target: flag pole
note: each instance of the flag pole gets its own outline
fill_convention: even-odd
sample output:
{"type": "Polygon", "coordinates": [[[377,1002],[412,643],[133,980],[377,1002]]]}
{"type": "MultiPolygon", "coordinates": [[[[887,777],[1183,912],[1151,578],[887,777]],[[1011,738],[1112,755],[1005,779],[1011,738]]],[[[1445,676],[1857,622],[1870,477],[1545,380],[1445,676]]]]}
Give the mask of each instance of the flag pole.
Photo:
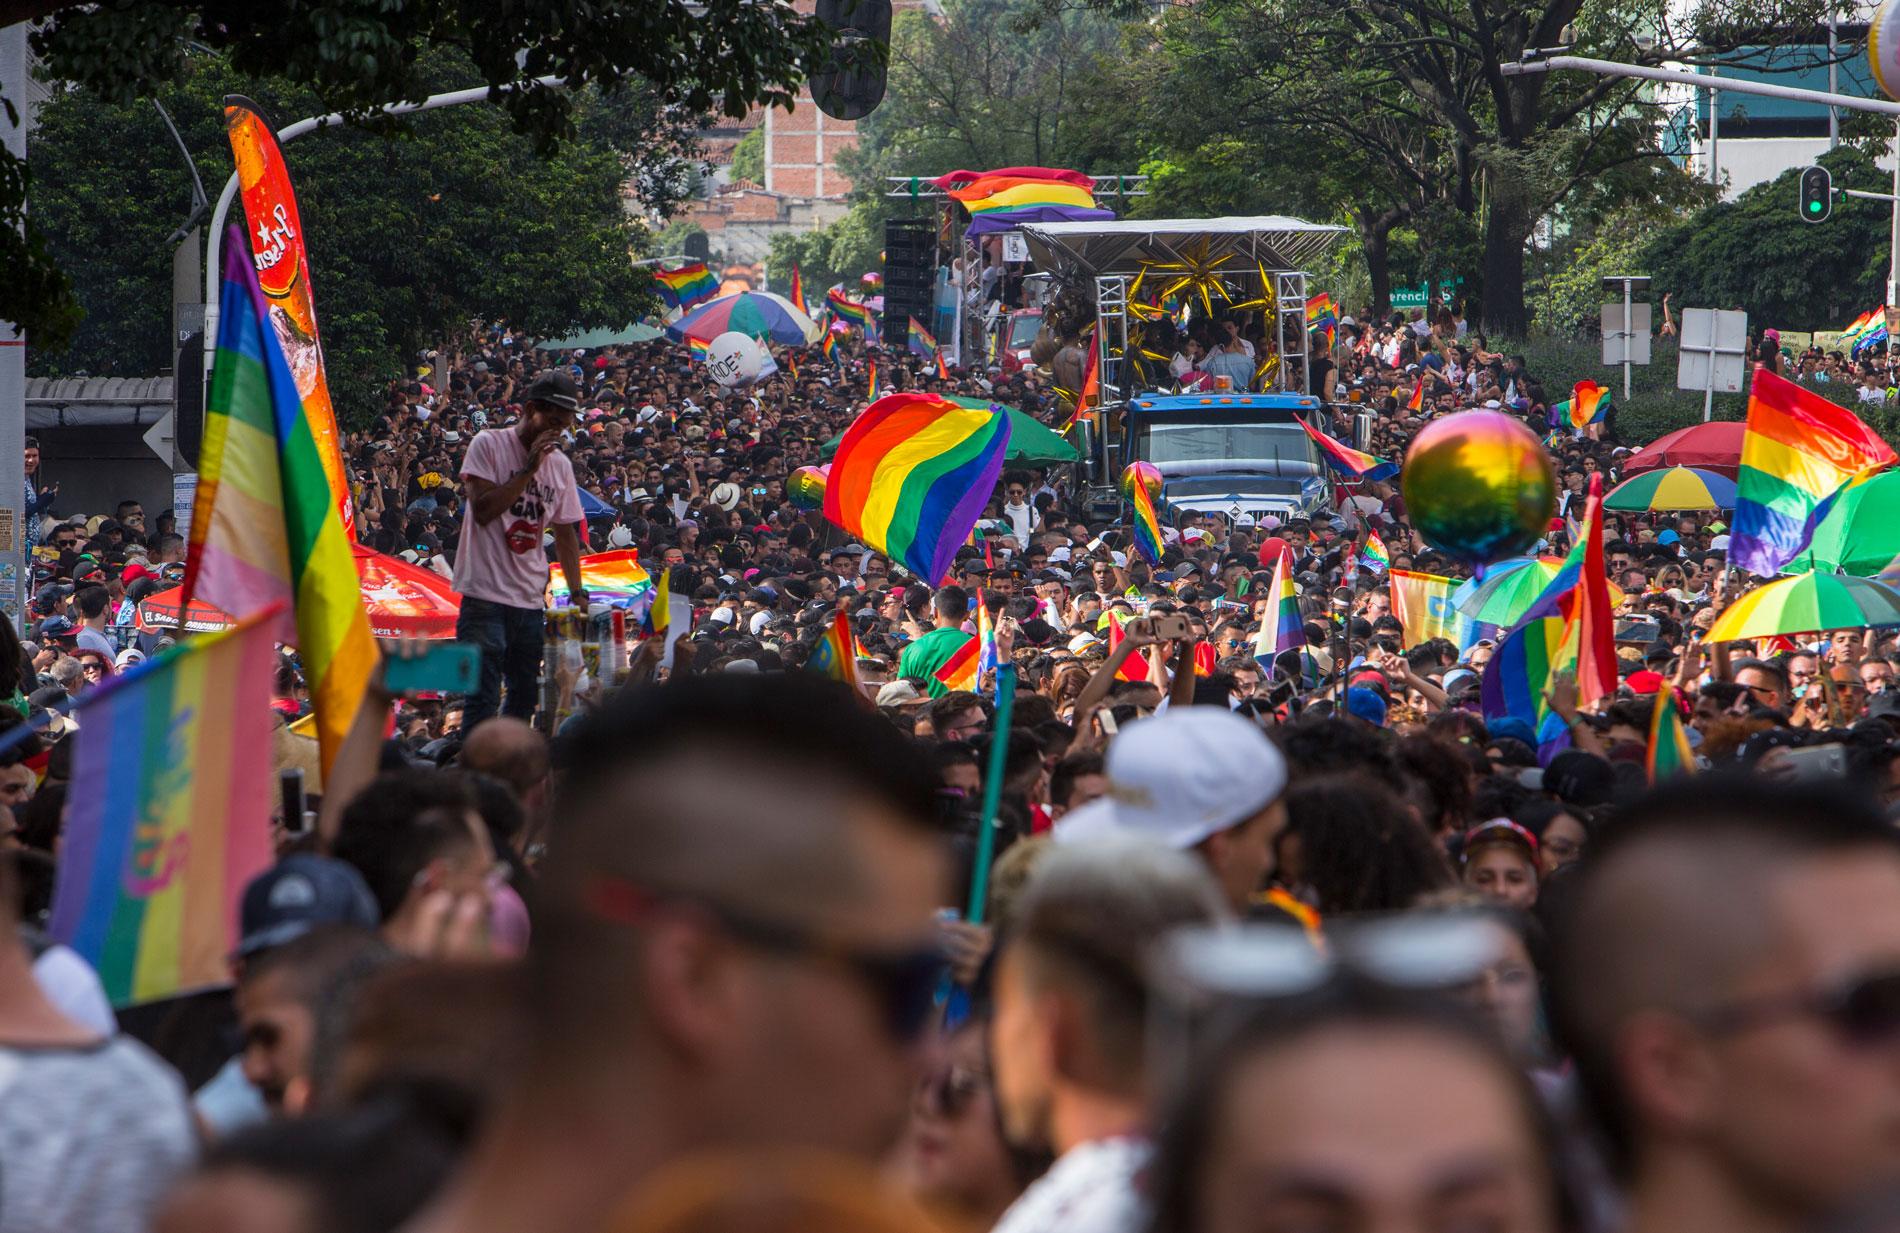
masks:
{"type": "Polygon", "coordinates": [[[987,771],[984,782],[980,824],[972,873],[970,901],[964,918],[971,923],[982,923],[986,905],[990,871],[994,850],[994,829],[1000,807],[1000,799],[1016,685],[1016,671],[1013,664],[1003,664],[996,669],[996,701],[987,771]]]}

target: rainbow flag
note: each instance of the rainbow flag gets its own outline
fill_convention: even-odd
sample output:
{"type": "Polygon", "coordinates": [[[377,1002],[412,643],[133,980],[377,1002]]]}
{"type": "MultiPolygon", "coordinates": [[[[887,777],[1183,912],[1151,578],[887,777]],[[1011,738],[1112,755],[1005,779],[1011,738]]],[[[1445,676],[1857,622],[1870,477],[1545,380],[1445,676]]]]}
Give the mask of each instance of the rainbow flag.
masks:
{"type": "Polygon", "coordinates": [[[195,637],[103,684],[80,700],[73,775],[49,932],[95,968],[114,1007],[121,1007],[229,983],[242,889],[273,860],[270,826],[274,786],[269,707],[275,662],[273,630],[282,614],[272,607],[222,632],[195,637]]]}
{"type": "Polygon", "coordinates": [[[874,357],[868,361],[868,385],[867,402],[874,403],[880,398],[877,363],[874,357]]]}
{"type": "Polygon", "coordinates": [[[696,338],[689,336],[686,340],[691,360],[697,362],[703,362],[710,353],[710,341],[696,338]]]}
{"type": "Polygon", "coordinates": [[[1486,666],[1481,681],[1481,709],[1486,721],[1513,718],[1526,722],[1534,735],[1540,763],[1545,764],[1570,743],[1566,723],[1551,707],[1547,695],[1552,674],[1575,667],[1574,646],[1567,642],[1564,618],[1552,616],[1529,620],[1505,637],[1486,666]]]}
{"type": "Polygon", "coordinates": [[[827,519],[904,566],[931,586],[938,586],[949,574],[956,550],[970,534],[1001,473],[1010,434],[1010,418],[997,408],[966,408],[931,395],[909,392],[878,399],[847,429],[836,452],[826,486],[824,512],[827,519]]]}
{"type": "Polygon", "coordinates": [[[1301,417],[1295,419],[1318,448],[1322,459],[1331,470],[1342,477],[1353,481],[1384,480],[1399,474],[1400,466],[1348,446],[1313,426],[1301,417]]]}
{"type": "MultiPolygon", "coordinates": [[[[651,602],[655,589],[654,579],[639,562],[636,547],[582,556],[580,560],[582,585],[587,589],[592,599],[605,602],[614,607],[626,607],[651,602]]],[[[568,593],[564,576],[558,564],[551,564],[549,570],[548,604],[551,608],[567,605],[568,593]]]]}
{"type": "Polygon", "coordinates": [[[792,272],[788,298],[801,312],[808,311],[802,288],[802,278],[799,267],[795,263],[792,272]]]}
{"type": "Polygon", "coordinates": [[[652,634],[664,636],[670,624],[671,591],[670,586],[671,569],[662,566],[658,580],[653,589],[653,594],[644,623],[647,630],[652,634]]]}
{"type": "Polygon", "coordinates": [[[1654,699],[1654,710],[1649,730],[1645,764],[1648,781],[1652,785],[1675,775],[1691,773],[1695,770],[1695,761],[1673,687],[1666,681],[1654,699]]]}
{"type": "Polygon", "coordinates": [[[1091,189],[1072,183],[1032,176],[992,175],[981,177],[962,187],[948,190],[948,195],[961,203],[974,216],[1052,207],[1091,208],[1096,204],[1091,189]]]}
{"type": "Polygon", "coordinates": [[[1851,345],[1869,330],[1877,316],[1884,318],[1884,310],[1868,310],[1842,330],[1839,337],[1839,343],[1851,345]]]}
{"type": "Polygon", "coordinates": [[[939,355],[939,345],[934,338],[913,315],[908,318],[908,347],[911,352],[920,356],[933,359],[939,355]]]}
{"type": "Polygon", "coordinates": [[[1603,541],[1602,475],[1592,473],[1582,535],[1521,620],[1526,621],[1556,615],[1566,620],[1566,663],[1577,669],[1579,705],[1586,707],[1616,692],[1619,671],[1613,642],[1614,602],[1610,594],[1603,541]]]}
{"type": "Polygon", "coordinates": [[[1322,293],[1307,299],[1305,306],[1306,321],[1309,334],[1320,334],[1324,336],[1326,346],[1330,351],[1336,339],[1337,316],[1329,294],[1322,293]]]}
{"type": "Polygon", "coordinates": [[[1284,650],[1305,648],[1306,640],[1294,580],[1292,576],[1290,555],[1282,555],[1276,562],[1268,588],[1268,596],[1273,604],[1265,615],[1255,640],[1254,657],[1270,675],[1274,658],[1284,650]]]}
{"type": "Polygon", "coordinates": [[[1132,486],[1131,501],[1133,507],[1132,530],[1134,548],[1151,567],[1160,564],[1163,548],[1163,541],[1154,504],[1145,484],[1135,482],[1132,486]]]}
{"type": "Polygon", "coordinates": [[[1414,391],[1405,405],[1408,410],[1418,412],[1423,411],[1424,399],[1424,381],[1422,375],[1416,383],[1414,391]]]}
{"type": "Polygon", "coordinates": [[[266,304],[245,233],[233,225],[226,234],[217,350],[207,400],[201,467],[190,531],[190,546],[180,612],[199,599],[241,619],[278,605],[294,616],[295,634],[316,714],[322,766],[328,770],[356,716],[378,655],[364,608],[358,570],[293,377],[274,329],[267,326],[266,304]]]}
{"type": "Polygon", "coordinates": [[[934,673],[934,679],[948,691],[975,692],[980,679],[980,661],[981,655],[980,640],[973,636],[934,673]]]}
{"type": "Polygon", "coordinates": [[[1752,382],[1740,460],[1737,501],[1732,522],[1728,563],[1771,577],[1809,545],[1814,530],[1842,491],[1897,461],[1895,452],[1852,412],[1763,369],[1756,369],[1752,382]]]}
{"type": "Polygon", "coordinates": [[[1101,403],[1101,339],[1099,331],[1095,331],[1092,336],[1078,399],[1075,420],[1080,421],[1093,421],[1094,409],[1101,403]]]}
{"type": "Polygon", "coordinates": [[[839,335],[834,331],[826,330],[820,348],[822,356],[826,359],[836,363],[836,351],[839,335]]]}
{"type": "Polygon", "coordinates": [[[806,659],[805,667],[847,686],[855,692],[859,690],[856,661],[860,648],[851,629],[849,615],[839,611],[833,617],[826,631],[806,659]]]}
{"type": "Polygon", "coordinates": [[[703,262],[695,262],[671,270],[659,269],[654,275],[659,293],[670,314],[682,314],[694,307],[717,296],[720,283],[703,262]]]}
{"type": "Polygon", "coordinates": [[[1388,587],[1390,611],[1403,627],[1402,642],[1409,649],[1436,638],[1458,641],[1459,616],[1452,597],[1460,585],[1458,579],[1395,568],[1388,571],[1388,587]]]}
{"type": "Polygon", "coordinates": [[[859,327],[868,333],[873,329],[872,316],[869,309],[864,303],[848,298],[841,289],[835,288],[828,292],[827,305],[837,319],[859,327]]]}
{"type": "Polygon", "coordinates": [[[1574,384],[1572,398],[1551,409],[1560,415],[1572,428],[1581,429],[1591,424],[1603,422],[1611,408],[1611,397],[1609,391],[1592,380],[1585,379],[1574,384]]]}
{"type": "Polygon", "coordinates": [[[1382,572],[1391,569],[1391,560],[1388,550],[1375,529],[1369,533],[1367,541],[1359,556],[1360,563],[1373,570],[1382,572]]]}

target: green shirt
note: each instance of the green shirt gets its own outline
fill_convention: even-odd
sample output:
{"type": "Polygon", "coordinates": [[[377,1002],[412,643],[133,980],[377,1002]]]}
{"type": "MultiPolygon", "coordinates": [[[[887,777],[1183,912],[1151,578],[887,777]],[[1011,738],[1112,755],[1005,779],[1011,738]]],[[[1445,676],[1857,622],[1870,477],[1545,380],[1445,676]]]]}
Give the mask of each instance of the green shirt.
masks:
{"type": "Polygon", "coordinates": [[[899,659],[899,676],[924,680],[930,697],[938,697],[950,692],[936,677],[936,673],[974,636],[957,627],[934,629],[915,640],[904,649],[899,659]]]}

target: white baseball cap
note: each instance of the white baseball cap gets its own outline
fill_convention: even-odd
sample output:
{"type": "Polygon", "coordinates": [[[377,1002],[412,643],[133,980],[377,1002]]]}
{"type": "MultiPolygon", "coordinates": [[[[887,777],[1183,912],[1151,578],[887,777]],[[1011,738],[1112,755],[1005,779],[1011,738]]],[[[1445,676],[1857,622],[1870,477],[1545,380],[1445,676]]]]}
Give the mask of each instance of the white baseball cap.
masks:
{"type": "Polygon", "coordinates": [[[1284,757],[1256,724],[1222,707],[1190,706],[1171,710],[1128,726],[1110,745],[1106,763],[1108,794],[1065,815],[1053,828],[1057,843],[1091,842],[1108,835],[1132,835],[1184,850],[1257,814],[1281,796],[1288,780],[1284,757]]]}

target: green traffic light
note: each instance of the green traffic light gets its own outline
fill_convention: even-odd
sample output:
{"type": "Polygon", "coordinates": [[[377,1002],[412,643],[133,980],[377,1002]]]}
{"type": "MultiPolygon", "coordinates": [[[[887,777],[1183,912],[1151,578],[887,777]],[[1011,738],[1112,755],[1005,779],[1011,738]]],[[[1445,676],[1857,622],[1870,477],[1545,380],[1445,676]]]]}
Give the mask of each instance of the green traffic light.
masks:
{"type": "Polygon", "coordinates": [[[1824,203],[1818,200],[1814,200],[1809,203],[1809,209],[1810,213],[1820,213],[1824,207],[1824,203]]]}

